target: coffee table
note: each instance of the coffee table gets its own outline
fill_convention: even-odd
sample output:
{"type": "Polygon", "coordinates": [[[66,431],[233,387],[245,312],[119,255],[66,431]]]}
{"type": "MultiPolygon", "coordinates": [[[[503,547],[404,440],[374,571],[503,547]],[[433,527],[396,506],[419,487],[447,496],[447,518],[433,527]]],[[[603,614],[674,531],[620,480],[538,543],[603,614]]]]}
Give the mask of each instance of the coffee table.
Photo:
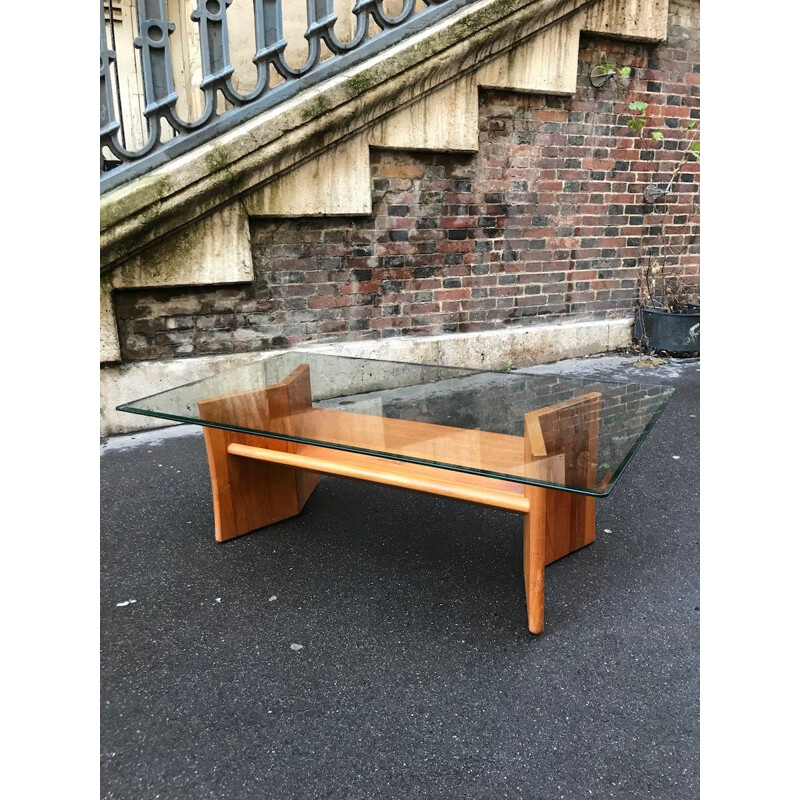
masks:
{"type": "Polygon", "coordinates": [[[591,543],[595,538],[595,498],[608,495],[669,400],[672,387],[577,379],[565,375],[490,371],[329,355],[293,350],[259,360],[245,366],[119,406],[118,410],[203,426],[213,493],[216,539],[222,542],[299,514],[316,486],[320,473],[359,479],[499,508],[523,515],[523,570],[529,631],[539,634],[544,628],[544,566],[591,543]]]}

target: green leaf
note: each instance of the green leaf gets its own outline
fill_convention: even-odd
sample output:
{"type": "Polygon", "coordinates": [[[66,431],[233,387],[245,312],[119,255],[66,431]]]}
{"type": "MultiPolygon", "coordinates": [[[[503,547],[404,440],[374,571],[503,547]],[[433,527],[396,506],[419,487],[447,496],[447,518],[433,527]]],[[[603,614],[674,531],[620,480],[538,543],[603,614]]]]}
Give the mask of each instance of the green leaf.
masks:
{"type": "Polygon", "coordinates": [[[645,124],[645,120],[642,118],[631,118],[625,123],[629,128],[634,131],[639,131],[643,128],[645,124]]]}
{"type": "Polygon", "coordinates": [[[696,128],[698,124],[696,120],[692,120],[687,126],[689,130],[692,130],[696,128]]]}
{"type": "Polygon", "coordinates": [[[631,68],[629,67],[623,67],[619,69],[618,74],[622,77],[629,77],[631,74],[631,68]]]}
{"type": "Polygon", "coordinates": [[[633,111],[643,112],[647,110],[648,104],[642,101],[636,101],[629,104],[628,108],[633,111]]]}
{"type": "Polygon", "coordinates": [[[652,140],[656,141],[660,141],[664,140],[664,136],[662,132],[660,130],[656,130],[651,133],[651,136],[652,140]]]}
{"type": "Polygon", "coordinates": [[[602,74],[606,75],[613,74],[615,71],[612,66],[603,64],[604,65],[597,65],[596,69],[602,74]]]}
{"type": "Polygon", "coordinates": [[[701,141],[697,140],[692,142],[689,146],[689,150],[693,152],[699,153],[700,151],[700,142],[701,141]]]}

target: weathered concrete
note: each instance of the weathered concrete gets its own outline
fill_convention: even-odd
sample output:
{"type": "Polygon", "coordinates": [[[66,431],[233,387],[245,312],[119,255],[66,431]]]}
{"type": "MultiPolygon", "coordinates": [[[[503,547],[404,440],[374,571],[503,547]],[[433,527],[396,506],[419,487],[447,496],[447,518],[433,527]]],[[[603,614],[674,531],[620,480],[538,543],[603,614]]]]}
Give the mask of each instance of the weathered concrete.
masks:
{"type": "Polygon", "coordinates": [[[243,365],[263,357],[264,353],[246,353],[226,356],[207,356],[198,358],[140,362],[106,367],[100,370],[101,395],[100,400],[100,415],[101,435],[105,435],[160,427],[171,423],[161,420],[114,411],[116,406],[135,399],[169,389],[243,365]]]}
{"type": "MultiPolygon", "coordinates": [[[[421,98],[513,48],[559,20],[598,1],[596,0],[485,0],[468,7],[381,55],[301,94],[297,98],[242,125],[215,141],[105,195],[101,204],[101,265],[111,266],[181,226],[210,212],[217,205],[253,190],[355,133],[367,129],[402,106],[421,98]]],[[[602,0],[611,4],[605,17],[613,19],[629,7],[618,0],[602,0]]],[[[625,0],[635,6],[658,0],[625,0]]]]}
{"type": "Polygon", "coordinates": [[[580,13],[564,19],[528,41],[492,60],[477,70],[477,80],[480,86],[523,92],[570,95],[575,92],[580,35],[585,19],[580,13]]]}
{"type": "Polygon", "coordinates": [[[368,140],[364,134],[344,141],[272,182],[262,189],[247,195],[243,201],[249,216],[276,216],[287,217],[306,216],[369,215],[372,209],[372,199],[368,140]]]}
{"type": "Polygon", "coordinates": [[[474,73],[466,73],[456,81],[429,94],[374,125],[369,133],[369,142],[371,146],[407,150],[432,150],[448,152],[475,152],[478,148],[478,91],[474,73]]]}
{"type": "Polygon", "coordinates": [[[587,7],[584,30],[612,36],[617,36],[628,39],[651,42],[663,41],[666,37],[666,32],[669,0],[604,0],[596,5],[587,7]]]}
{"type": "Polygon", "coordinates": [[[254,277],[248,217],[241,203],[234,202],[220,208],[215,213],[196,222],[189,228],[180,232],[131,258],[114,270],[101,275],[100,339],[100,362],[112,362],[120,359],[119,341],[113,306],[113,290],[148,287],[205,285],[250,282],[254,277]]]}
{"type": "MultiPolygon", "coordinates": [[[[301,348],[307,350],[358,357],[492,369],[503,369],[551,362],[555,360],[606,352],[631,344],[632,319],[577,322],[481,332],[422,337],[403,337],[373,341],[348,342],[301,348]]],[[[171,424],[163,420],[114,411],[117,405],[237,367],[282,351],[141,362],[107,367],[101,370],[101,436],[160,427],[171,424]]]]}
{"type": "Polygon", "coordinates": [[[323,133],[327,114],[332,115],[332,86],[340,86],[344,76],[329,81],[225,136],[106,196],[100,205],[103,222],[101,262],[117,264],[101,282],[100,362],[115,362],[121,357],[113,308],[113,289],[234,283],[253,279],[247,216],[367,215],[371,210],[369,146],[420,150],[473,151],[477,149],[477,89],[479,85],[520,91],[565,94],[574,93],[580,29],[599,30],[642,39],[664,38],[667,3],[660,0],[604,0],[598,4],[537,2],[518,10],[519,3],[508,2],[514,12],[503,27],[495,16],[498,0],[487,0],[461,12],[371,62],[373,70],[390,77],[394,61],[424,48],[431,60],[420,86],[404,84],[403,91],[395,91],[389,78],[372,92],[383,92],[368,109],[359,106],[360,89],[369,82],[361,66],[346,73],[349,98],[339,98],[339,104],[356,103],[350,111],[366,131],[346,139],[348,125],[323,133]],[[271,137],[270,127],[288,130],[292,125],[314,143],[304,162],[298,158],[309,146],[297,140],[297,150],[285,153],[277,163],[262,159],[246,174],[241,168],[243,156],[271,137]],[[243,202],[228,202],[242,187],[218,195],[207,208],[196,183],[216,175],[236,175],[251,185],[266,181],[266,185],[246,194],[243,202]],[[470,39],[484,30],[483,25],[495,26],[493,35],[478,48],[464,51],[455,72],[443,70],[438,49],[455,50],[464,45],[442,33],[455,25],[470,39]],[[149,232],[171,218],[165,197],[177,197],[184,186],[182,203],[197,206],[188,210],[188,226],[160,241],[149,232]],[[120,249],[114,233],[125,215],[139,232],[129,247],[120,249]],[[301,112],[304,124],[287,122],[310,100],[316,105],[301,112]],[[289,162],[299,165],[287,170],[289,162]]]}

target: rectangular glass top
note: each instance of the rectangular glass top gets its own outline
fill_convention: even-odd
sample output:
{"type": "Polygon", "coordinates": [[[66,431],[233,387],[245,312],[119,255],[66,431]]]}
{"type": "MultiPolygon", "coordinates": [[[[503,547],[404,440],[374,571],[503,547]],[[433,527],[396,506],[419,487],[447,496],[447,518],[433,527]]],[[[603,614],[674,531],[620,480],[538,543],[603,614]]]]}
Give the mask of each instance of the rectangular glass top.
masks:
{"type": "Polygon", "coordinates": [[[579,379],[557,375],[490,371],[289,351],[186,385],[118,406],[118,410],[269,438],[262,445],[269,448],[271,440],[289,441],[294,452],[335,458],[335,451],[366,454],[523,484],[546,486],[596,496],[607,495],[667,404],[674,390],[668,386],[579,379]]]}

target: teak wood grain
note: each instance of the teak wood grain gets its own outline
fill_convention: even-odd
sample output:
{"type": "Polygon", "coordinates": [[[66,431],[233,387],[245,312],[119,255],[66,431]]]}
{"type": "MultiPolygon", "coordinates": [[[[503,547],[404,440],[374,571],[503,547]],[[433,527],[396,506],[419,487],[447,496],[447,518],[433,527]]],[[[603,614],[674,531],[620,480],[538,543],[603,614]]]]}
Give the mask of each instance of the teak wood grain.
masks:
{"type": "Polygon", "coordinates": [[[466,501],[526,514],[530,507],[521,484],[424,465],[390,460],[368,455],[303,444],[298,444],[294,452],[279,451],[269,448],[233,443],[228,446],[229,454],[257,460],[393,486],[466,501]]]}
{"type": "Polygon", "coordinates": [[[376,453],[402,456],[472,469],[525,476],[525,462],[522,437],[479,430],[473,430],[354,412],[320,408],[311,408],[291,415],[286,423],[293,435],[328,445],[340,445],[376,453]]]}
{"type": "MultiPolygon", "coordinates": [[[[218,541],[225,541],[298,514],[302,509],[317,483],[317,475],[288,467],[229,456],[228,446],[233,443],[263,447],[265,440],[260,436],[204,426],[204,433],[209,463],[214,504],[215,534],[218,541]]],[[[278,432],[286,432],[285,422],[293,412],[311,405],[310,371],[308,365],[302,365],[280,383],[262,388],[211,398],[198,402],[199,414],[207,421],[257,429],[270,428],[278,432]]],[[[289,452],[295,447],[294,443],[272,439],[270,447],[289,452]]]]}
{"type": "MultiPolygon", "coordinates": [[[[529,630],[536,635],[544,630],[544,569],[547,563],[548,538],[552,535],[553,527],[551,523],[549,498],[553,491],[540,486],[526,485],[525,494],[529,504],[529,512],[525,514],[523,524],[523,569],[529,630]]],[[[538,456],[532,461],[531,476],[549,482],[557,483],[564,478],[564,455],[554,456],[538,456]]]]}
{"type": "Polygon", "coordinates": [[[216,537],[221,542],[299,513],[315,487],[319,472],[379,483],[500,508],[524,514],[523,567],[529,630],[539,634],[544,628],[544,566],[590,543],[595,537],[595,498],[558,489],[532,485],[431,465],[398,460],[393,455],[523,477],[557,485],[591,489],[595,487],[601,394],[591,393],[526,414],[523,437],[313,407],[309,366],[303,364],[279,384],[204,400],[198,404],[204,420],[324,442],[328,445],[288,441],[208,427],[204,427],[214,498],[216,537]],[[382,456],[337,449],[335,444],[386,454],[382,456]]]}

